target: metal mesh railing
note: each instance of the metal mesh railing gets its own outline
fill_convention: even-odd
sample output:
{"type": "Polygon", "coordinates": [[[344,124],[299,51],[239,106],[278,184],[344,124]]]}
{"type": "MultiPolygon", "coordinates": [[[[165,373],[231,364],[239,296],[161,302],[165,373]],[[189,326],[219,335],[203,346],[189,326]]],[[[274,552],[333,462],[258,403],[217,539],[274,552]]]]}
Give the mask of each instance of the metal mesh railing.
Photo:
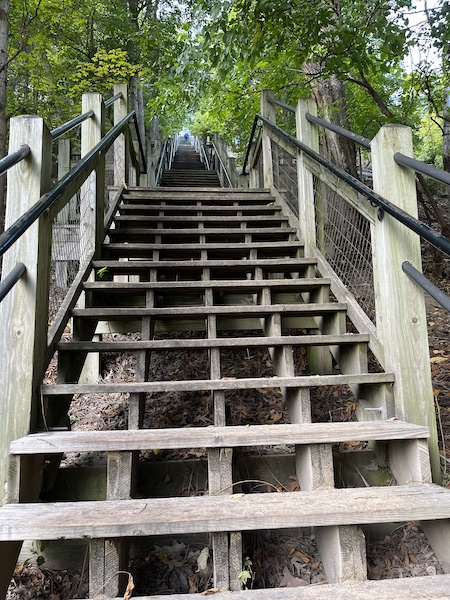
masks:
{"type": "Polygon", "coordinates": [[[281,147],[273,140],[271,140],[271,147],[272,163],[274,182],[274,186],[284,198],[296,216],[299,214],[298,207],[298,189],[297,166],[297,159],[281,147]]]}
{"type": "Polygon", "coordinates": [[[78,273],[83,260],[88,256],[90,242],[89,237],[93,213],[89,199],[93,188],[95,191],[95,174],[91,173],[88,179],[56,216],[52,225],[51,270],[49,296],[49,323],[53,321],[69,289],[78,273]]]}
{"type": "Polygon", "coordinates": [[[358,303],[370,319],[375,323],[375,307],[372,256],[372,247],[370,223],[364,216],[327,185],[318,179],[314,177],[314,199],[315,205],[317,246],[345,285],[354,296],[358,303]]]}

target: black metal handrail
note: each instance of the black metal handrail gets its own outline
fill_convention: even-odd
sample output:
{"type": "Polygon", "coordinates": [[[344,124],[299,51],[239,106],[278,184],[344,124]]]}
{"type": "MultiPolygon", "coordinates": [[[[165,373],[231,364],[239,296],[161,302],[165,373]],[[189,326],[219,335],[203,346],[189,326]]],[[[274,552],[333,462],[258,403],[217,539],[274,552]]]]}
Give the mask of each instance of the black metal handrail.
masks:
{"type": "Polygon", "coordinates": [[[50,132],[53,140],[54,141],[61,137],[85,121],[94,116],[94,111],[90,110],[83,114],[78,116],[73,119],[54,129],[50,132]]]}
{"type": "Polygon", "coordinates": [[[394,159],[397,164],[408,167],[415,171],[430,177],[449,186],[450,184],[450,173],[426,163],[399,153],[394,153],[394,159]]]}
{"type": "Polygon", "coordinates": [[[334,174],[364,196],[372,203],[377,206],[423,238],[434,246],[450,256],[450,240],[419,220],[413,217],[378,194],[354,177],[350,175],[292,136],[274,124],[268,119],[258,114],[257,118],[270,128],[281,136],[285,138],[302,151],[334,174]]]}
{"type": "Polygon", "coordinates": [[[229,176],[227,168],[223,161],[223,160],[214,142],[213,141],[212,145],[220,164],[222,167],[223,171],[228,183],[229,188],[233,188],[233,185],[229,176]]]}
{"type": "Polygon", "coordinates": [[[14,286],[23,275],[26,271],[26,266],[22,263],[17,263],[16,265],[8,275],[0,281],[0,303],[12,289],[14,286]]]}
{"type": "Polygon", "coordinates": [[[160,157],[156,174],[155,179],[155,187],[159,186],[159,182],[161,175],[162,169],[164,164],[168,141],[166,140],[164,143],[162,151],[160,157]]]}
{"type": "Polygon", "coordinates": [[[10,154],[0,160],[0,175],[4,174],[8,169],[17,164],[30,155],[31,151],[30,147],[25,144],[20,147],[17,151],[10,154]]]}
{"type": "Polygon", "coordinates": [[[139,129],[136,112],[133,110],[133,121],[136,133],[138,143],[139,147],[139,151],[141,158],[141,171],[140,169],[141,174],[147,174],[147,162],[142,141],[139,129]]]}
{"type": "Polygon", "coordinates": [[[257,115],[254,119],[250,136],[249,142],[247,148],[245,157],[242,169],[242,175],[246,175],[246,169],[251,150],[252,145],[255,135],[256,129],[258,122],[259,118],[258,120],[259,115],[257,115]]]}
{"type": "Polygon", "coordinates": [[[404,261],[402,265],[402,270],[431,296],[449,312],[450,312],[450,298],[412,265],[408,261],[404,261]]]}
{"type": "Polygon", "coordinates": [[[267,96],[267,101],[272,104],[280,107],[290,112],[294,113],[297,112],[295,108],[283,102],[278,100],[271,96],[267,96]]]}
{"type": "Polygon", "coordinates": [[[81,160],[61,181],[56,184],[54,188],[42,196],[38,202],[25,213],[13,224],[4,232],[0,236],[0,257],[4,254],[45,211],[50,208],[65,191],[72,184],[84,173],[87,175],[93,170],[93,166],[99,154],[108,150],[116,138],[125,131],[130,121],[134,119],[135,111],[132,111],[118,124],[111,129],[100,142],[85,155],[81,160]]]}
{"type": "Polygon", "coordinates": [[[106,100],[104,104],[105,108],[107,108],[113,104],[118,100],[123,98],[123,96],[122,92],[119,92],[119,93],[106,100]]]}
{"type": "Polygon", "coordinates": [[[346,129],[329,122],[325,120],[310,114],[311,113],[306,113],[306,119],[310,122],[319,125],[326,129],[330,130],[370,150],[371,143],[370,139],[360,135],[354,133],[346,129]]]}

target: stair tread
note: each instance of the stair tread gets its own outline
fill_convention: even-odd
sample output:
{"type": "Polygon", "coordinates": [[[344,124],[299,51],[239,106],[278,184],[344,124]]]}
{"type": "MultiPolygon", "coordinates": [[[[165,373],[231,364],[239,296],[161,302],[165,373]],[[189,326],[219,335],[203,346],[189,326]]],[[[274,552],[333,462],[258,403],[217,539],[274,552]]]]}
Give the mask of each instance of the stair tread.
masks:
{"type": "Polygon", "coordinates": [[[272,242],[244,242],[237,244],[231,245],[225,242],[212,242],[207,244],[203,243],[179,244],[133,243],[111,243],[103,245],[103,249],[107,251],[122,251],[133,252],[138,250],[148,252],[155,250],[175,250],[182,251],[221,250],[232,251],[237,253],[244,252],[253,249],[272,250],[286,250],[303,249],[303,243],[296,241],[283,242],[285,241],[272,242]]]}
{"type": "Polygon", "coordinates": [[[408,520],[450,519],[450,490],[431,484],[416,484],[395,487],[343,489],[320,489],[309,492],[274,493],[222,496],[208,496],[173,498],[157,498],[99,502],[91,501],[58,503],[18,504],[8,504],[0,508],[0,541],[35,539],[50,540],[55,539],[104,538],[157,535],[177,535],[194,532],[247,531],[263,529],[322,526],[349,525],[401,522],[408,520]]]}
{"type": "Polygon", "coordinates": [[[60,432],[47,432],[32,434],[12,442],[10,447],[12,454],[23,454],[71,452],[133,451],[155,449],[210,448],[253,446],[267,446],[281,444],[310,444],[343,442],[355,440],[364,441],[379,440],[421,439],[430,437],[428,427],[412,424],[397,420],[384,421],[315,423],[237,426],[215,427],[193,427],[158,429],[60,432]]]}
{"type": "Polygon", "coordinates": [[[134,269],[167,268],[212,268],[216,267],[237,268],[246,268],[259,267],[266,268],[273,267],[275,272],[279,272],[288,267],[292,270],[296,267],[302,267],[316,265],[318,261],[314,258],[270,259],[261,258],[252,260],[230,259],[219,260],[215,259],[203,260],[175,260],[159,261],[131,260],[127,261],[109,260],[99,260],[93,261],[92,266],[96,269],[105,267],[120,270],[134,269]]]}
{"type": "Polygon", "coordinates": [[[328,286],[332,283],[330,279],[322,278],[297,278],[295,279],[276,279],[254,280],[221,280],[199,281],[154,282],[104,282],[100,281],[92,282],[85,282],[83,286],[85,290],[96,291],[104,290],[110,292],[124,290],[128,290],[185,289],[222,289],[243,290],[267,288],[286,289],[290,290],[298,288],[303,290],[317,288],[323,286],[328,286]]]}
{"type": "Polygon", "coordinates": [[[98,351],[109,352],[141,350],[196,349],[247,347],[299,346],[319,346],[369,343],[371,337],[367,334],[360,334],[347,333],[332,335],[302,335],[298,336],[290,335],[274,337],[252,337],[230,338],[222,337],[211,339],[196,339],[190,338],[136,341],[119,340],[110,342],[86,341],[61,342],[56,344],[56,349],[67,352],[87,351],[92,352],[98,351]]]}
{"type": "Polygon", "coordinates": [[[194,391],[234,390],[251,389],[284,388],[306,388],[322,386],[331,386],[361,384],[370,384],[393,383],[395,379],[393,373],[363,373],[361,374],[309,375],[294,377],[248,378],[233,378],[168,381],[154,381],[142,382],[82,384],[75,383],[57,384],[44,384],[41,388],[44,395],[53,396],[76,394],[105,393],[154,393],[161,392],[194,391]]]}
{"type": "Polygon", "coordinates": [[[182,206],[162,204],[151,205],[140,203],[126,203],[122,202],[117,206],[120,211],[132,212],[147,211],[158,211],[173,212],[178,211],[195,212],[208,212],[212,213],[225,212],[233,212],[260,211],[264,213],[269,212],[276,212],[281,214],[281,207],[277,205],[269,205],[265,204],[250,206],[241,205],[239,206],[232,206],[204,205],[198,206],[194,205],[182,206]]]}
{"type": "Polygon", "coordinates": [[[109,318],[116,316],[121,317],[151,316],[155,317],[162,316],[179,316],[196,318],[212,314],[226,316],[235,315],[249,317],[263,317],[267,315],[278,313],[292,316],[311,315],[318,316],[347,310],[347,304],[341,303],[318,303],[306,304],[284,304],[260,305],[244,305],[202,306],[151,308],[108,308],[104,307],[83,309],[74,308],[71,312],[72,316],[82,317],[109,318]]]}
{"type": "Polygon", "coordinates": [[[297,232],[294,228],[286,227],[248,227],[244,228],[236,227],[212,227],[203,229],[195,228],[179,228],[175,229],[171,228],[159,228],[130,227],[121,225],[120,228],[110,230],[108,233],[109,237],[144,235],[144,236],[155,235],[168,235],[172,236],[185,235],[216,235],[225,234],[230,236],[237,235],[243,236],[247,234],[289,234],[297,232]]]}
{"type": "MultiPolygon", "coordinates": [[[[127,216],[117,215],[114,220],[121,222],[126,221],[126,222],[154,220],[163,223],[192,222],[198,223],[207,222],[214,222],[218,220],[225,222],[236,222],[240,223],[245,222],[277,222],[284,223],[288,221],[288,217],[282,216],[261,216],[257,215],[241,216],[231,216],[227,215],[223,216],[195,216],[191,215],[169,216],[161,216],[131,215],[127,216]]],[[[239,208],[235,206],[235,210],[239,211],[239,208]]]]}
{"type": "MultiPolygon", "coordinates": [[[[441,600],[450,597],[450,575],[433,575],[435,576],[408,577],[397,579],[371,580],[360,582],[348,582],[336,584],[326,584],[308,585],[292,588],[255,589],[235,592],[223,591],[212,593],[213,600],[324,600],[328,599],[339,600],[366,600],[370,599],[393,600],[404,598],[411,600],[441,600]]],[[[180,600],[184,597],[188,600],[201,599],[205,597],[204,592],[195,594],[177,594],[144,596],[133,596],[133,600],[180,600]]],[[[114,600],[122,600],[118,598],[114,600]]]]}

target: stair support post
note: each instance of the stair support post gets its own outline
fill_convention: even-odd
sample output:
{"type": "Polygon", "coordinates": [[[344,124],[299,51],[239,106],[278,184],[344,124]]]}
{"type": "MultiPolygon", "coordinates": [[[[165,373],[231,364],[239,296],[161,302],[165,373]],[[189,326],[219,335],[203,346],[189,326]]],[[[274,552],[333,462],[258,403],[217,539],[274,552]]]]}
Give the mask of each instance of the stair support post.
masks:
{"type": "MultiPolygon", "coordinates": [[[[18,262],[24,263],[27,269],[25,274],[0,304],[0,343],[3,350],[0,354],[1,393],[0,402],[0,505],[4,504],[8,497],[14,502],[21,497],[36,501],[41,487],[16,474],[16,489],[12,489],[13,480],[8,481],[9,446],[11,441],[26,435],[35,428],[38,420],[39,390],[45,370],[44,357],[47,339],[51,245],[51,224],[46,211],[3,256],[3,272],[6,276],[18,262]]],[[[11,225],[39,200],[42,195],[50,189],[52,142],[50,133],[42,118],[34,116],[19,116],[11,119],[9,151],[13,152],[23,144],[28,144],[32,154],[8,171],[7,202],[5,225],[6,229],[11,225]]],[[[0,544],[1,563],[0,576],[0,596],[5,597],[22,543],[8,542],[0,544]]],[[[40,472],[39,465],[34,464],[34,472],[40,472]]],[[[22,461],[22,472],[24,467],[30,461],[22,461]]],[[[44,457],[40,456],[41,468],[44,457]]]]}
{"type": "MultiPolygon", "coordinates": [[[[316,230],[315,213],[314,180],[313,175],[306,165],[306,155],[298,148],[297,153],[298,206],[299,212],[299,226],[300,240],[304,245],[305,256],[310,256],[316,247],[316,230]]],[[[296,138],[316,152],[319,152],[319,143],[318,128],[307,120],[306,115],[308,113],[317,116],[317,107],[314,99],[300,99],[297,104],[296,111],[296,138]]]]}
{"type": "MultiPolygon", "coordinates": [[[[299,214],[298,225],[299,239],[304,243],[304,256],[312,256],[316,245],[316,227],[314,181],[313,175],[307,167],[305,154],[301,151],[297,150],[298,207],[299,214]]],[[[317,114],[317,107],[314,99],[299,99],[296,108],[296,135],[297,139],[319,153],[319,140],[317,127],[306,119],[306,113],[317,114]]],[[[308,352],[308,362],[312,371],[319,374],[332,373],[332,360],[330,350],[326,347],[309,347],[308,352]]],[[[319,328],[315,333],[320,333],[323,319],[315,319],[319,328]]],[[[324,296],[323,301],[328,302],[327,293],[318,292],[324,296]]],[[[321,301],[317,297],[314,301],[321,301]]]]}
{"type": "MultiPolygon", "coordinates": [[[[423,290],[412,281],[402,270],[402,262],[407,259],[421,272],[420,237],[392,217],[379,211],[377,220],[372,227],[372,245],[377,329],[385,352],[385,370],[395,373],[394,396],[396,416],[405,421],[430,427],[429,448],[433,477],[436,482],[440,482],[440,466],[433,392],[431,378],[426,314],[423,290]]],[[[413,156],[412,136],[410,128],[398,125],[384,125],[373,140],[371,146],[372,154],[374,191],[393,202],[400,208],[413,216],[417,217],[417,203],[414,171],[396,164],[393,155],[397,152],[413,156]]],[[[401,479],[411,479],[415,473],[402,473],[401,479]]]]}
{"type": "MultiPolygon", "coordinates": [[[[92,255],[96,256],[100,250],[104,239],[105,181],[105,156],[101,154],[96,168],[88,177],[81,189],[80,224],[80,240],[84,240],[80,248],[80,261],[82,265],[92,255]]],[[[102,96],[97,93],[89,93],[82,96],[82,109],[83,113],[93,110],[94,116],[83,122],[81,128],[81,156],[84,156],[101,141],[105,130],[104,105],[102,96]]],[[[88,354],[80,380],[86,382],[97,381],[99,372],[99,354],[88,354]]],[[[79,301],[78,307],[84,307],[85,299],[84,293],[79,301]]]]}
{"type": "MultiPolygon", "coordinates": [[[[274,180],[272,159],[271,140],[267,131],[267,127],[263,124],[262,131],[262,142],[263,164],[263,187],[269,189],[273,188],[274,180]]],[[[272,94],[269,90],[263,90],[261,93],[260,105],[261,115],[269,119],[272,123],[276,124],[276,114],[274,105],[270,103],[268,99],[272,94]]]]}
{"type": "MultiPolygon", "coordinates": [[[[104,210],[105,176],[105,163],[104,156],[100,155],[98,164],[96,168],[87,179],[82,188],[81,217],[81,236],[85,238],[86,244],[81,253],[81,263],[93,252],[98,253],[104,238],[104,210]]],[[[83,157],[99,143],[104,136],[104,104],[102,96],[97,93],[83,94],[82,103],[82,113],[93,110],[94,114],[90,119],[84,121],[81,126],[81,156],[83,157]]]]}

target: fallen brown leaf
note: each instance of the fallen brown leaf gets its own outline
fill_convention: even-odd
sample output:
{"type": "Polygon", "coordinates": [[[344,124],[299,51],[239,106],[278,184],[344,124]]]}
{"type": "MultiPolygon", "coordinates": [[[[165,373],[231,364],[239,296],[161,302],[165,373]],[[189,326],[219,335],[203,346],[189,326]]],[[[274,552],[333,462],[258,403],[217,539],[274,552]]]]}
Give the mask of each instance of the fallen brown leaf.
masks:
{"type": "Polygon", "coordinates": [[[124,596],[124,600],[130,600],[134,587],[135,587],[132,575],[128,572],[128,583],[125,592],[124,596]]]}

